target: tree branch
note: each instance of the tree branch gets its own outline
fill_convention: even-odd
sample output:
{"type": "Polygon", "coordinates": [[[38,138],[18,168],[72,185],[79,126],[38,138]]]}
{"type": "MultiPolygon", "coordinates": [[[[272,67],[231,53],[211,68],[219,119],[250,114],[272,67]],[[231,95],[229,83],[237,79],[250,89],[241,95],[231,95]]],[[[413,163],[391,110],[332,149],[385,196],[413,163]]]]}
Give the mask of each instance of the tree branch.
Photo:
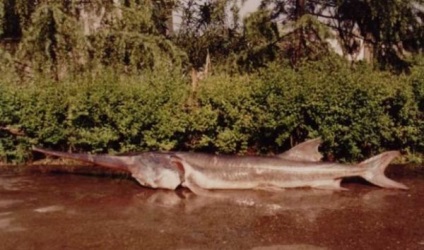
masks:
{"type": "Polygon", "coordinates": [[[20,129],[9,127],[11,126],[8,126],[4,127],[0,127],[0,130],[6,131],[7,132],[11,134],[11,135],[18,136],[25,136],[26,134],[22,131],[20,129]]]}

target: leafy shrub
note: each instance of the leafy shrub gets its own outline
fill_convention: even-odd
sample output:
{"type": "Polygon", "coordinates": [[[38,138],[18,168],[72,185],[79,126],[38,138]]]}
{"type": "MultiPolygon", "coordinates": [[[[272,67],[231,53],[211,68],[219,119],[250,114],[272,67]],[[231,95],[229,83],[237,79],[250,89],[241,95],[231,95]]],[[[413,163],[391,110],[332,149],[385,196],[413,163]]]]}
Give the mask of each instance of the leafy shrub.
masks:
{"type": "Polygon", "coordinates": [[[0,161],[22,161],[30,156],[29,146],[33,145],[64,150],[114,153],[119,152],[157,150],[190,150],[227,153],[278,153],[308,138],[321,136],[324,141],[323,149],[329,157],[348,161],[362,159],[386,150],[401,150],[418,156],[424,150],[424,81],[423,66],[417,65],[408,76],[398,76],[372,70],[366,66],[360,64],[353,70],[344,63],[330,58],[326,61],[310,62],[303,65],[296,70],[273,63],[255,74],[236,75],[218,74],[201,81],[194,104],[188,101],[191,97],[186,79],[180,73],[169,70],[146,72],[141,75],[119,75],[106,71],[96,77],[85,75],[59,82],[37,79],[33,83],[22,86],[15,85],[12,80],[0,82],[0,126],[18,128],[24,132],[25,136],[13,135],[5,130],[0,130],[0,161]]]}

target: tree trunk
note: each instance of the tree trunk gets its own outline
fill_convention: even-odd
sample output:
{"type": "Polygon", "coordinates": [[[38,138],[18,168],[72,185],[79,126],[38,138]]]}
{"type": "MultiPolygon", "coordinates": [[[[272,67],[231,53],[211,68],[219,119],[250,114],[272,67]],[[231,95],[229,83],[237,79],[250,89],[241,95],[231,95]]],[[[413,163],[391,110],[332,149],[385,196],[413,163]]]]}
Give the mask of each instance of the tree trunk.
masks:
{"type": "Polygon", "coordinates": [[[174,35],[173,18],[173,10],[172,8],[168,8],[167,11],[167,15],[166,13],[167,18],[166,27],[167,28],[166,35],[168,36],[172,36],[174,35]]]}
{"type": "Polygon", "coordinates": [[[296,21],[300,19],[305,13],[305,0],[296,0],[296,21]]]}
{"type": "Polygon", "coordinates": [[[368,63],[372,64],[374,57],[374,47],[373,36],[371,33],[367,33],[364,39],[364,60],[368,63]]]}

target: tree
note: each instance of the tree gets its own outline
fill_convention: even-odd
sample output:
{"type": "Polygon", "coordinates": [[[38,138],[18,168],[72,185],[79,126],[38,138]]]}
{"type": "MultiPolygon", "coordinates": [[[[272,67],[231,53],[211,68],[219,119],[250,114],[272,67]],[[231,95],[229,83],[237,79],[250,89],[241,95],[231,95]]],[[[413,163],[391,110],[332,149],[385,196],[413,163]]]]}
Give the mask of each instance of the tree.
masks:
{"type": "Polygon", "coordinates": [[[241,39],[239,13],[239,1],[235,0],[228,1],[218,0],[197,1],[191,0],[179,2],[178,9],[182,16],[181,24],[175,36],[175,43],[187,52],[190,63],[193,67],[198,69],[204,66],[205,60],[209,54],[213,61],[225,62],[234,53],[241,49],[240,38],[241,39]]]}
{"type": "Polygon", "coordinates": [[[34,74],[38,73],[49,74],[58,80],[64,77],[95,68],[109,67],[126,72],[131,72],[158,67],[178,67],[183,63],[184,55],[166,36],[166,28],[161,23],[169,14],[169,9],[174,5],[169,1],[131,0],[111,0],[107,1],[95,0],[88,2],[78,0],[62,1],[52,1],[44,0],[38,1],[4,0],[0,13],[3,35],[0,39],[13,39],[20,45],[15,57],[20,72],[34,74]]]}
{"type": "Polygon", "coordinates": [[[74,7],[59,5],[61,4],[40,4],[31,16],[32,23],[25,31],[17,53],[17,57],[20,62],[28,61],[30,63],[27,66],[34,72],[41,72],[51,74],[57,81],[71,71],[77,70],[78,66],[81,66],[86,56],[87,46],[86,40],[79,24],[74,16],[69,13],[75,12],[74,7]]]}
{"type": "Polygon", "coordinates": [[[249,71],[265,65],[270,61],[289,60],[294,68],[302,60],[317,60],[330,53],[327,39],[337,37],[345,54],[354,54],[360,47],[359,43],[365,44],[367,61],[376,61],[385,69],[394,69],[400,72],[408,68],[408,52],[417,53],[423,50],[424,38],[424,0],[385,0],[381,1],[359,0],[262,0],[259,9],[243,20],[240,17],[240,7],[246,0],[206,0],[202,1],[186,0],[97,0],[88,1],[74,0],[63,1],[41,0],[32,1],[22,0],[0,0],[0,42],[20,45],[15,58],[20,71],[50,73],[57,79],[68,75],[95,68],[112,67],[123,72],[131,72],[159,67],[180,67],[188,63],[197,70],[203,67],[207,58],[211,59],[213,65],[225,65],[225,69],[249,71]],[[176,8],[182,16],[181,26],[176,32],[172,32],[172,12],[176,8]]]}
{"type": "Polygon", "coordinates": [[[404,70],[408,68],[407,51],[418,52],[422,50],[424,43],[424,13],[423,0],[389,0],[379,1],[356,0],[262,0],[259,12],[263,13],[256,16],[256,26],[261,28],[258,32],[273,32],[275,37],[267,42],[268,46],[278,44],[287,57],[291,59],[293,66],[302,56],[313,60],[328,51],[327,38],[336,37],[341,41],[343,51],[348,54],[354,53],[360,45],[355,40],[359,39],[364,41],[366,53],[365,59],[370,62],[375,59],[383,68],[399,70],[404,70]],[[270,22],[277,24],[278,29],[268,24],[270,22]],[[269,17],[263,17],[264,13],[268,13],[269,17]]]}
{"type": "Polygon", "coordinates": [[[121,3],[119,7],[120,12],[119,16],[114,16],[104,20],[104,26],[96,33],[89,36],[93,48],[91,52],[94,58],[98,59],[101,65],[112,66],[127,72],[141,70],[147,68],[151,69],[157,67],[169,68],[180,67],[184,62],[184,54],[171,40],[167,38],[167,28],[162,22],[168,15],[169,2],[165,1],[152,1],[148,0],[142,1],[132,0],[128,0],[121,3]],[[162,11],[164,6],[166,10],[162,11]]]}
{"type": "Polygon", "coordinates": [[[406,49],[412,52],[421,50],[424,45],[424,30],[423,26],[424,18],[424,9],[423,7],[424,1],[420,0],[393,0],[375,1],[353,0],[338,0],[334,2],[335,13],[334,18],[338,21],[337,30],[345,42],[355,36],[354,30],[359,29],[359,34],[364,40],[366,52],[366,59],[369,61],[376,59],[383,68],[393,68],[398,71],[402,71],[407,69],[409,65],[406,58],[406,49]]]}

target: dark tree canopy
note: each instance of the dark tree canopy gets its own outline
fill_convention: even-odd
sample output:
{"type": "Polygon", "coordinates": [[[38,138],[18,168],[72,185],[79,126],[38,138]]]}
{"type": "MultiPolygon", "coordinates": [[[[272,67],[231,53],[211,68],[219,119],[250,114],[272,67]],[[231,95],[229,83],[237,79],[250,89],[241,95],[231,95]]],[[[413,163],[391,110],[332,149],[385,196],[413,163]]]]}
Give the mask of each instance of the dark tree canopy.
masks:
{"type": "Polygon", "coordinates": [[[85,1],[77,0],[59,1],[41,0],[37,1],[15,0],[0,0],[0,40],[4,48],[13,54],[15,63],[24,73],[48,72],[58,79],[69,74],[100,67],[111,67],[126,72],[130,72],[159,67],[181,67],[185,69],[189,66],[198,69],[204,66],[206,58],[211,58],[213,64],[229,70],[250,71],[274,61],[290,61],[294,68],[301,60],[318,60],[332,53],[328,43],[329,39],[337,40],[345,56],[356,54],[363,47],[365,61],[376,62],[380,68],[395,70],[401,72],[409,68],[411,55],[422,53],[424,42],[424,0],[391,0],[377,1],[353,0],[262,0],[258,10],[243,18],[240,17],[240,8],[246,1],[207,0],[203,1],[185,0],[115,0],[103,1],[97,0],[85,1]],[[176,14],[182,17],[178,29],[174,31],[172,17],[176,14]]]}

